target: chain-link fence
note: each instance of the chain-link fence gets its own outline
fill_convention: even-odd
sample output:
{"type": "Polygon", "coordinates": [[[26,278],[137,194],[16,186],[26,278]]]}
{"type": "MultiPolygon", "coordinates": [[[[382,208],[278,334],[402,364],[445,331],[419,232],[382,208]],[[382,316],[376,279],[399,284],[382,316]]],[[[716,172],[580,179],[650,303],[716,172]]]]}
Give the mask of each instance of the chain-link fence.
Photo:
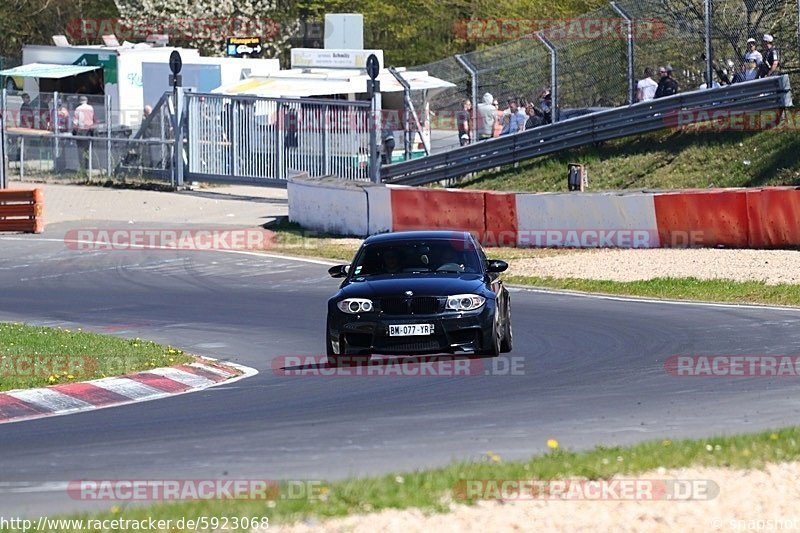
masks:
{"type": "Polygon", "coordinates": [[[119,118],[120,110],[112,111],[110,97],[106,95],[82,95],[62,93],[37,93],[32,96],[22,91],[2,89],[0,108],[4,111],[5,154],[8,159],[9,177],[19,179],[56,178],[86,180],[120,178],[169,180],[174,141],[172,135],[170,111],[166,105],[158,106],[152,119],[138,131],[121,124],[119,118]]]}
{"type": "MultiPolygon", "coordinates": [[[[618,0],[575,18],[523,21],[519,19],[471,21],[462,24],[468,40],[485,47],[453,58],[415,67],[456,84],[457,88],[439,95],[430,102],[433,114],[461,109],[461,100],[469,98],[475,108],[485,93],[490,93],[503,109],[509,98],[522,99],[541,106],[544,91],[551,88],[557,110],[554,119],[564,119],[600,108],[621,106],[636,101],[636,85],[644,76],[645,68],[650,67],[657,83],[658,66],[671,66],[681,91],[696,90],[705,82],[705,70],[710,67],[713,73],[713,85],[730,83],[743,66],[748,37],[756,38],[759,51],[765,55],[764,34],[772,35],[779,52],[780,72],[789,75],[796,87],[800,81],[800,17],[797,0],[618,0]],[[707,58],[705,12],[710,7],[710,34],[711,55],[707,58]],[[500,44],[484,46],[504,39],[500,44]]],[[[457,138],[452,135],[444,137],[451,143],[457,138]]]]}

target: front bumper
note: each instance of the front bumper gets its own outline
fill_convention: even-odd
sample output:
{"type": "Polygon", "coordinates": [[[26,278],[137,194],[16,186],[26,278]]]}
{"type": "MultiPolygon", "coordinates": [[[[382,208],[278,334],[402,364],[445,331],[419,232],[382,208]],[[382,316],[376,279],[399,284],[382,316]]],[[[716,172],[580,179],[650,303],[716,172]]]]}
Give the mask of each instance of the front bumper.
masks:
{"type": "Polygon", "coordinates": [[[480,310],[468,312],[449,312],[426,315],[384,315],[380,313],[366,313],[358,315],[347,314],[334,307],[328,310],[328,335],[333,353],[339,355],[358,355],[375,354],[398,355],[413,355],[443,353],[472,353],[487,349],[492,346],[493,327],[495,318],[495,300],[488,300],[480,310]],[[389,325],[433,324],[433,334],[413,336],[389,336],[389,325]]]}

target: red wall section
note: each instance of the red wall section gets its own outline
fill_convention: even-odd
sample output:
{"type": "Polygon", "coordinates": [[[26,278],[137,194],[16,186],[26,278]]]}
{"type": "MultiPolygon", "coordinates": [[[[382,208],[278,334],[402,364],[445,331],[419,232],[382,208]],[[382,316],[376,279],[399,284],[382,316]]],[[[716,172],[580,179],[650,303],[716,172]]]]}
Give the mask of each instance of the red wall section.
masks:
{"type": "Polygon", "coordinates": [[[681,246],[691,245],[708,247],[721,246],[733,248],[749,248],[749,233],[747,192],[743,190],[722,190],[720,191],[657,194],[654,199],[657,226],[662,247],[681,246]]]}
{"type": "Polygon", "coordinates": [[[747,205],[749,221],[750,246],[754,248],[767,248],[796,247],[800,246],[800,190],[795,188],[772,188],[747,192],[747,205]]]}
{"type": "Polygon", "coordinates": [[[482,245],[491,246],[506,246],[511,247],[516,246],[518,225],[516,203],[516,193],[502,193],[486,192],[484,200],[485,206],[485,230],[481,238],[482,245]]]}
{"type": "Polygon", "coordinates": [[[485,226],[484,211],[485,213],[484,193],[477,191],[453,191],[441,189],[419,188],[396,188],[391,191],[392,219],[392,231],[427,229],[446,229],[470,231],[483,236],[485,226]]]}

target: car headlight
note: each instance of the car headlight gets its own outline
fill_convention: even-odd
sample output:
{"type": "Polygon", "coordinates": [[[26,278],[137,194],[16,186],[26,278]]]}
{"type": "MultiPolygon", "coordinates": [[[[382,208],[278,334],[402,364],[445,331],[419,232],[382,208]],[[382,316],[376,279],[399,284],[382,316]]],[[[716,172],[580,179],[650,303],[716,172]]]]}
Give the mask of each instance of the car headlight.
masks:
{"type": "Polygon", "coordinates": [[[446,309],[460,311],[466,311],[478,309],[484,304],[486,299],[482,296],[473,294],[461,294],[457,295],[449,296],[447,300],[446,309]]]}
{"type": "Polygon", "coordinates": [[[337,303],[337,307],[343,312],[351,314],[354,314],[370,312],[374,309],[372,300],[360,298],[347,298],[337,303]]]}

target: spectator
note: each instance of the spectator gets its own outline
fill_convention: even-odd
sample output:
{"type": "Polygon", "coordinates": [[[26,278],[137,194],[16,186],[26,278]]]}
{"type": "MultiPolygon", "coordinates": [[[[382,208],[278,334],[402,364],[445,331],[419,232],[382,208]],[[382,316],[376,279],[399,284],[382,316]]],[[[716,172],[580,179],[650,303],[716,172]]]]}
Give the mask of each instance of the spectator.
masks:
{"type": "Polygon", "coordinates": [[[750,37],[747,41],[748,50],[744,57],[745,63],[754,60],[759,68],[763,61],[763,55],[758,51],[756,39],[750,37]]]}
{"type": "Polygon", "coordinates": [[[543,115],[532,103],[528,103],[526,107],[526,112],[528,117],[525,126],[526,130],[534,128],[540,126],[544,124],[544,119],[543,115]]]}
{"type": "Polygon", "coordinates": [[[653,73],[652,68],[648,67],[644,71],[644,78],[638,81],[637,86],[637,102],[652,100],[654,97],[658,84],[652,79],[653,73]]]}
{"type": "Polygon", "coordinates": [[[19,127],[24,128],[34,128],[34,116],[31,104],[31,99],[28,93],[24,93],[21,95],[22,103],[19,109],[19,127]]]}
{"type": "Polygon", "coordinates": [[[654,98],[660,98],[670,96],[675,94],[679,91],[679,86],[676,80],[672,76],[672,66],[668,65],[659,69],[660,80],[654,96],[654,98]]]}
{"type": "Polygon", "coordinates": [[[745,63],[743,67],[744,77],[744,81],[750,81],[758,78],[758,62],[754,59],[750,59],[745,63]]]}
{"type": "MultiPolygon", "coordinates": [[[[95,117],[93,107],[89,104],[87,96],[80,96],[79,100],[80,104],[75,110],[73,116],[73,135],[82,137],[91,135],[95,125],[95,117]]],[[[90,140],[84,139],[78,139],[76,142],[79,153],[79,162],[81,168],[86,168],[89,155],[90,140]]]]}
{"type": "Polygon", "coordinates": [[[69,113],[68,108],[64,105],[62,105],[58,108],[56,120],[57,126],[57,133],[63,133],[69,131],[69,113]]]}
{"type": "Polygon", "coordinates": [[[760,71],[761,75],[758,77],[766,77],[778,74],[779,64],[778,50],[774,46],[774,41],[773,36],[769,34],[765,34],[763,37],[763,41],[765,48],[765,52],[763,55],[763,61],[760,67],[760,71]]]}
{"type": "Polygon", "coordinates": [[[543,116],[544,124],[548,124],[552,123],[552,95],[550,89],[545,89],[540,96],[540,108],[543,116]]]}
{"type": "Polygon", "coordinates": [[[497,119],[496,114],[498,109],[493,104],[495,101],[493,97],[490,93],[484,93],[483,100],[478,106],[476,119],[478,122],[478,132],[479,140],[483,140],[491,138],[493,134],[495,123],[497,119]]]}
{"type": "Polygon", "coordinates": [[[504,113],[503,127],[499,135],[504,135],[517,133],[523,130],[526,123],[527,117],[523,111],[519,108],[517,100],[511,99],[508,101],[509,107],[507,111],[507,117],[504,113]]]}
{"type": "MultiPolygon", "coordinates": [[[[707,73],[704,73],[704,78],[705,82],[701,84],[698,88],[700,90],[704,90],[708,88],[708,77],[707,73]]],[[[715,80],[713,80],[711,86],[712,90],[714,88],[719,88],[721,85],[715,80]]]]}
{"type": "Polygon", "coordinates": [[[471,115],[472,113],[472,104],[469,98],[462,100],[462,109],[456,113],[457,124],[460,146],[464,146],[471,143],[472,119],[471,115]]]}
{"type": "Polygon", "coordinates": [[[383,126],[381,135],[382,147],[382,153],[381,160],[382,164],[391,164],[393,152],[395,147],[394,128],[393,124],[391,120],[385,120],[383,126]]]}

